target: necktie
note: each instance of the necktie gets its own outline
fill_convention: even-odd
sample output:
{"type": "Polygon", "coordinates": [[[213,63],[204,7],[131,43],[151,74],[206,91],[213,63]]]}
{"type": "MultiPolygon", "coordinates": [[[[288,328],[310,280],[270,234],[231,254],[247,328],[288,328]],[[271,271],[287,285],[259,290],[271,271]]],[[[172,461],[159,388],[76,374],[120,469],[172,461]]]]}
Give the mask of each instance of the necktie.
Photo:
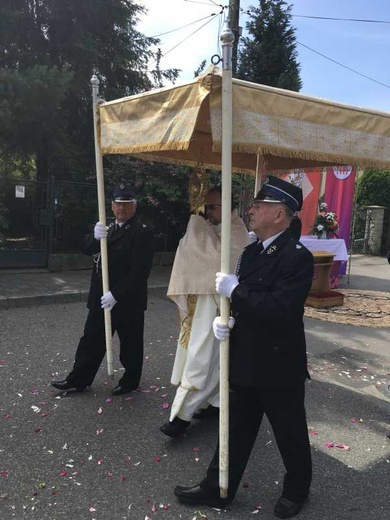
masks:
{"type": "Polygon", "coordinates": [[[257,252],[260,253],[264,250],[264,247],[262,242],[260,241],[258,241],[257,246],[257,252]]]}

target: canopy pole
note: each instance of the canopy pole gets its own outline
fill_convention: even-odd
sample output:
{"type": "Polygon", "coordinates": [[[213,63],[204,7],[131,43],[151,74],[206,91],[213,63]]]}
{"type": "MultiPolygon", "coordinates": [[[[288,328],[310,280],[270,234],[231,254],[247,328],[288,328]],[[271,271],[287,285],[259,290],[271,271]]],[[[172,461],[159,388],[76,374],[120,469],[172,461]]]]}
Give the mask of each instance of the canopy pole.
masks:
{"type": "Polygon", "coordinates": [[[263,177],[265,174],[265,163],[264,158],[259,148],[257,153],[256,168],[255,185],[254,192],[254,196],[257,196],[256,195],[261,188],[262,184],[263,177]]]}
{"type": "MultiPolygon", "coordinates": [[[[234,35],[230,27],[230,21],[227,17],[220,38],[222,49],[222,58],[223,64],[222,75],[222,205],[221,248],[221,272],[227,274],[231,272],[230,260],[231,236],[231,195],[232,151],[232,120],[233,116],[232,101],[232,54],[234,35]]],[[[219,482],[221,498],[227,498],[228,494],[229,468],[229,339],[220,342],[220,408],[219,431],[219,482]]],[[[220,306],[221,310],[221,318],[224,324],[228,324],[230,313],[230,302],[229,298],[221,296],[220,306]]]]}
{"type": "MultiPolygon", "coordinates": [[[[94,132],[95,154],[97,185],[98,199],[99,221],[106,226],[105,199],[104,182],[103,167],[103,163],[98,136],[98,100],[99,86],[100,82],[94,73],[90,81],[92,89],[93,113],[94,132]]],[[[105,332],[107,364],[108,376],[112,379],[114,378],[113,367],[112,340],[111,313],[110,309],[104,309],[105,332]]],[[[108,264],[107,238],[102,238],[100,241],[101,263],[103,288],[103,295],[109,291],[108,264]]]]}

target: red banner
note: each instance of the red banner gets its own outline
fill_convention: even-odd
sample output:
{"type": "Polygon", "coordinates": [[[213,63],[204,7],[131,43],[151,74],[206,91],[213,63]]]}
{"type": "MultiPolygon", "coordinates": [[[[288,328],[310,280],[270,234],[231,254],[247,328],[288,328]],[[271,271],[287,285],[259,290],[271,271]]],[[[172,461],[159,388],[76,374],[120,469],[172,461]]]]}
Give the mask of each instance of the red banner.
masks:
{"type": "Polygon", "coordinates": [[[327,210],[335,212],[338,216],[339,226],[338,238],[344,239],[348,249],[351,222],[356,172],[356,170],[350,166],[340,167],[335,167],[327,168],[327,170],[324,201],[327,203],[327,210]]]}
{"type": "Polygon", "coordinates": [[[319,195],[320,197],[321,177],[321,171],[317,170],[313,171],[301,170],[292,170],[284,175],[283,179],[301,187],[303,191],[303,207],[301,212],[299,212],[299,217],[302,222],[302,235],[307,235],[311,234],[313,225],[316,217],[319,195]]]}

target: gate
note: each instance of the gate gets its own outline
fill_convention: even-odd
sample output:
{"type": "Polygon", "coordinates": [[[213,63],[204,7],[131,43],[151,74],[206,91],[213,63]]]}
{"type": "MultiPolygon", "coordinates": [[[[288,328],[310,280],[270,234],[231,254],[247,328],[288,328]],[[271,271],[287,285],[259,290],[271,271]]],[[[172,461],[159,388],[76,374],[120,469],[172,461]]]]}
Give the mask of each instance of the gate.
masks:
{"type": "Polygon", "coordinates": [[[355,254],[368,254],[368,247],[370,224],[370,213],[364,208],[354,207],[352,217],[352,223],[350,237],[350,253],[355,254]]]}
{"type": "Polygon", "coordinates": [[[53,253],[72,253],[81,251],[85,234],[91,231],[91,226],[97,221],[97,191],[96,184],[68,181],[55,181],[53,178],[46,182],[32,181],[19,182],[2,180],[0,190],[0,268],[23,268],[46,267],[48,263],[49,255],[53,253]]]}
{"type": "Polygon", "coordinates": [[[47,210],[48,190],[46,182],[32,181],[20,181],[1,182],[0,219],[0,268],[43,267],[47,265],[49,237],[48,230],[48,214],[47,210]]]}

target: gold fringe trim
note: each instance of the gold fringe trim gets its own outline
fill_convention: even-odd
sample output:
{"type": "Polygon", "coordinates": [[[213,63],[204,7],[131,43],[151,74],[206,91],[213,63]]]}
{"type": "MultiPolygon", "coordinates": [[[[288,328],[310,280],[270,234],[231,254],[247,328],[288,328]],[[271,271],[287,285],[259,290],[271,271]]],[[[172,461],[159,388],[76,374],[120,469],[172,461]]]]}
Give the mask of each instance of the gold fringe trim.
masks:
{"type": "Polygon", "coordinates": [[[108,145],[102,147],[102,153],[105,154],[128,154],[128,155],[152,152],[171,151],[184,151],[188,150],[190,143],[189,139],[188,141],[180,141],[168,143],[151,143],[135,146],[124,146],[108,145]]]}
{"type": "MultiPolygon", "coordinates": [[[[318,162],[325,162],[331,164],[342,164],[360,167],[373,167],[383,169],[390,169],[390,160],[388,161],[365,157],[359,157],[348,155],[317,152],[306,150],[290,150],[285,148],[268,146],[269,147],[260,147],[255,144],[233,144],[232,149],[233,153],[238,153],[255,154],[259,153],[264,156],[269,155],[295,159],[299,159],[318,162]]],[[[222,142],[214,142],[212,149],[213,152],[220,153],[222,149],[222,142]]]]}
{"type": "Polygon", "coordinates": [[[187,349],[188,347],[192,325],[197,299],[197,295],[187,295],[188,314],[181,320],[181,328],[179,338],[179,342],[184,349],[187,349]]]}

